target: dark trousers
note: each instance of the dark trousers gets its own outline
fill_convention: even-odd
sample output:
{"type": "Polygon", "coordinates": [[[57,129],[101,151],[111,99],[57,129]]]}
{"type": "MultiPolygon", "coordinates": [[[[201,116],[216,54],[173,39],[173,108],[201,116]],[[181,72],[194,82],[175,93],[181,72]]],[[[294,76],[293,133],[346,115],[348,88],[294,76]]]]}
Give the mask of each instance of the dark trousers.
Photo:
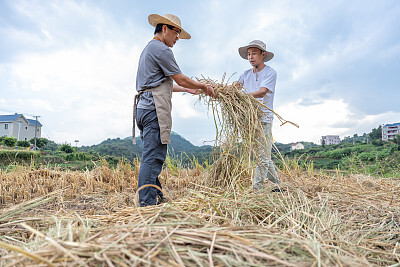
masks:
{"type": "MultiPolygon", "coordinates": [[[[140,131],[140,135],[143,143],[143,148],[140,169],[139,171],[138,188],[144,185],[156,185],[161,188],[162,187],[158,177],[162,169],[166,157],[167,149],[167,145],[161,143],[160,132],[156,110],[151,110],[141,109],[137,109],[136,119],[137,125],[140,131]]],[[[143,188],[139,192],[139,198],[140,206],[155,205],[157,204],[157,195],[162,199],[163,195],[161,191],[151,186],[143,188]]]]}

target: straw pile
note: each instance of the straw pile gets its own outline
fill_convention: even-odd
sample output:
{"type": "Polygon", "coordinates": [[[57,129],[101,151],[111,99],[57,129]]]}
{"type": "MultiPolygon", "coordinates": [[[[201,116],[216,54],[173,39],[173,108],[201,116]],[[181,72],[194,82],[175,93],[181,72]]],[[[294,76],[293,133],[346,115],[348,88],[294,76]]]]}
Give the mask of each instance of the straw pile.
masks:
{"type": "MultiPolygon", "coordinates": [[[[248,185],[251,180],[252,175],[255,165],[260,163],[260,151],[269,143],[273,144],[273,140],[265,136],[261,120],[264,116],[263,107],[268,108],[254,97],[248,94],[241,84],[237,83],[228,84],[229,81],[224,84],[225,74],[221,83],[213,80],[204,78],[198,79],[200,82],[212,85],[216,94],[216,98],[209,98],[202,94],[201,96],[208,104],[212,111],[215,123],[216,131],[215,147],[216,153],[216,157],[207,177],[206,181],[206,185],[212,187],[221,187],[227,190],[234,189],[248,185]]],[[[281,121],[282,125],[288,122],[298,127],[294,123],[287,121],[271,110],[276,116],[281,121]]]]}

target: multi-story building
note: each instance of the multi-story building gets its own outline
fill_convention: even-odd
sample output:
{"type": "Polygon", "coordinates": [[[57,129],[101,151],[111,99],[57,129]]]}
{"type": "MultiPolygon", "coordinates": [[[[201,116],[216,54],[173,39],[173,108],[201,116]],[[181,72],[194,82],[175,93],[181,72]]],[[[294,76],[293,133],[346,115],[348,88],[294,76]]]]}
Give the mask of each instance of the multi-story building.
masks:
{"type": "Polygon", "coordinates": [[[325,136],[322,136],[321,143],[322,144],[329,145],[334,144],[338,144],[340,143],[340,139],[338,135],[329,135],[325,136]]]}
{"type": "Polygon", "coordinates": [[[400,123],[395,123],[393,124],[387,124],[382,127],[382,140],[385,141],[390,140],[388,139],[393,139],[395,136],[400,134],[400,123]]]}
{"type": "Polygon", "coordinates": [[[4,136],[16,138],[18,141],[28,141],[35,137],[35,128],[36,130],[36,137],[39,138],[41,137],[41,129],[42,125],[38,120],[36,125],[36,120],[26,119],[23,114],[18,114],[16,113],[12,115],[0,115],[0,137],[4,136]]]}

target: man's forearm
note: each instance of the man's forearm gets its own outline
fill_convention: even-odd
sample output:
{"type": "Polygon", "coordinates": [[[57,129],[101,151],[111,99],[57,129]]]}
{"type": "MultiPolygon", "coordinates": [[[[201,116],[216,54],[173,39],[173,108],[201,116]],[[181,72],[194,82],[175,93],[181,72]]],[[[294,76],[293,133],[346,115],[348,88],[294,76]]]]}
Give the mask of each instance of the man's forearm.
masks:
{"type": "MultiPolygon", "coordinates": [[[[216,95],[212,86],[204,83],[197,82],[182,74],[175,74],[177,75],[172,75],[172,77],[177,84],[182,87],[186,89],[186,91],[191,93],[194,94],[198,94],[198,93],[195,89],[200,89],[207,95],[212,97],[216,97],[216,95]]],[[[176,90],[182,90],[181,88],[177,88],[176,90]]]]}
{"type": "Polygon", "coordinates": [[[265,96],[268,91],[268,89],[264,87],[262,87],[257,91],[252,92],[249,94],[256,98],[260,98],[265,96]]]}
{"type": "Polygon", "coordinates": [[[187,92],[187,89],[181,86],[174,84],[173,87],[173,92],[187,92]]]}
{"type": "Polygon", "coordinates": [[[204,84],[193,80],[188,77],[185,77],[182,82],[184,84],[178,84],[181,86],[186,88],[195,89],[204,89],[205,87],[205,85],[204,84]]]}
{"type": "Polygon", "coordinates": [[[200,89],[204,90],[206,88],[205,84],[195,81],[186,76],[182,74],[180,74],[172,76],[177,84],[182,87],[192,89],[200,89]]]}

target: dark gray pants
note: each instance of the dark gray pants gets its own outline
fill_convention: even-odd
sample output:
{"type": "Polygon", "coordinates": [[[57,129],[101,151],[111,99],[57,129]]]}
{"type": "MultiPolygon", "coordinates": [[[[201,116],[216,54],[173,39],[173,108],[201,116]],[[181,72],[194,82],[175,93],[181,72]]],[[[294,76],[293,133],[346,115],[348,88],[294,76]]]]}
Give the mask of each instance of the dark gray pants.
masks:
{"type": "MultiPolygon", "coordinates": [[[[167,145],[161,143],[160,132],[156,110],[147,110],[138,108],[137,110],[136,119],[137,125],[140,131],[140,135],[143,143],[143,147],[138,183],[138,188],[146,184],[155,185],[162,188],[161,184],[158,177],[162,169],[166,157],[167,149],[167,145]]],[[[139,191],[139,198],[140,206],[155,205],[157,204],[157,195],[162,199],[163,195],[161,191],[153,187],[146,187],[139,191]]]]}

